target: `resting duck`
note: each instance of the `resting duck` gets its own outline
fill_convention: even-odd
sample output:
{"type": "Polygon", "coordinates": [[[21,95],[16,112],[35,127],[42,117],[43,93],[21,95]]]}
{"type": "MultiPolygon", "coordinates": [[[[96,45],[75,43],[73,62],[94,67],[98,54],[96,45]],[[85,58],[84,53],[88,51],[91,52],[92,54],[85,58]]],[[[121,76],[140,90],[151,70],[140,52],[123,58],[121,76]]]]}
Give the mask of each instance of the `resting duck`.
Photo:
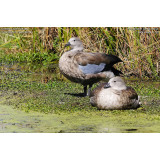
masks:
{"type": "Polygon", "coordinates": [[[92,105],[97,107],[99,109],[109,110],[120,109],[135,109],[141,106],[140,105],[139,97],[133,88],[131,87],[126,86],[124,81],[119,77],[114,77],[110,79],[108,83],[104,83],[98,86],[95,90],[91,92],[90,97],[90,101],[92,105]]]}
{"type": "Polygon", "coordinates": [[[59,68],[62,74],[68,79],[73,82],[79,83],[83,85],[84,87],[84,91],[83,96],[87,96],[87,85],[89,85],[89,91],[90,91],[93,84],[105,78],[111,78],[122,73],[114,68],[113,67],[114,63],[122,62],[122,60],[116,56],[112,55],[108,55],[103,53],[91,53],[83,52],[84,49],[81,40],[77,37],[72,37],[69,41],[65,46],[70,46],[72,49],[64,53],[61,57],[59,61],[59,68]]]}

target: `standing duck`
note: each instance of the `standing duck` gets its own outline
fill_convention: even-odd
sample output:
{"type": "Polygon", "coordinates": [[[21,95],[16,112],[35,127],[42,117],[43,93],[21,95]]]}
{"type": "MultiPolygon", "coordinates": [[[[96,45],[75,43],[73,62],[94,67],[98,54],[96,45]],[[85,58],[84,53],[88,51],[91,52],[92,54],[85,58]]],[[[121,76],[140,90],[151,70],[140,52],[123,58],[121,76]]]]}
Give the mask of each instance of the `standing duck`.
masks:
{"type": "Polygon", "coordinates": [[[83,96],[87,96],[87,85],[89,85],[89,92],[90,92],[92,85],[97,82],[103,79],[107,78],[111,78],[118,75],[122,74],[122,73],[114,68],[113,69],[113,65],[119,62],[122,62],[122,60],[116,56],[112,55],[108,55],[104,53],[91,53],[83,52],[84,48],[82,43],[80,39],[77,37],[72,37],[69,41],[65,46],[70,46],[71,48],[72,49],[64,53],[61,57],[59,61],[59,68],[62,74],[68,79],[73,82],[79,83],[83,85],[84,87],[84,91],[83,96]]]}
{"type": "Polygon", "coordinates": [[[135,109],[141,106],[140,105],[139,97],[133,88],[131,87],[126,86],[124,81],[119,77],[114,77],[110,79],[108,83],[105,83],[101,84],[90,93],[90,101],[92,105],[97,107],[99,109],[108,110],[112,110],[117,109],[115,110],[122,109],[135,109]]]}

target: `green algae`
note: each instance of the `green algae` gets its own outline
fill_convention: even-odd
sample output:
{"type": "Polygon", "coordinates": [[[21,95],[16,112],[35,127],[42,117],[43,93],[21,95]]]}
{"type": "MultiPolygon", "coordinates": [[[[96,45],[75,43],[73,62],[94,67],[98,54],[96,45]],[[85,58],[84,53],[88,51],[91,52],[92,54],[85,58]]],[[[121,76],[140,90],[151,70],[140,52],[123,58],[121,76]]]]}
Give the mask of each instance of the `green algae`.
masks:
{"type": "MultiPolygon", "coordinates": [[[[60,81],[51,74],[16,71],[6,71],[1,72],[0,81],[1,82],[0,89],[0,132],[24,132],[31,133],[35,132],[68,133],[107,133],[120,132],[124,133],[155,132],[160,132],[160,83],[157,81],[151,81],[133,80],[126,79],[127,84],[133,87],[141,98],[142,106],[136,110],[125,110],[103,111],[91,106],[88,97],[77,97],[72,95],[72,93],[78,93],[83,92],[83,88],[81,85],[65,81],[60,81]],[[47,82],[43,80],[47,77],[47,82]]],[[[97,85],[96,83],[93,88],[97,85]]]]}
{"type": "Polygon", "coordinates": [[[92,112],[94,111],[89,112],[79,111],[71,113],[51,114],[47,114],[36,112],[30,111],[32,112],[27,113],[23,111],[11,108],[13,106],[0,105],[0,116],[1,114],[0,123],[0,132],[17,132],[24,133],[22,132],[33,133],[39,133],[43,132],[48,133],[110,133],[119,132],[126,133],[133,132],[131,133],[156,132],[160,132],[160,115],[155,114],[151,115],[133,110],[127,111],[121,111],[117,112],[111,111],[100,111],[92,112]]]}

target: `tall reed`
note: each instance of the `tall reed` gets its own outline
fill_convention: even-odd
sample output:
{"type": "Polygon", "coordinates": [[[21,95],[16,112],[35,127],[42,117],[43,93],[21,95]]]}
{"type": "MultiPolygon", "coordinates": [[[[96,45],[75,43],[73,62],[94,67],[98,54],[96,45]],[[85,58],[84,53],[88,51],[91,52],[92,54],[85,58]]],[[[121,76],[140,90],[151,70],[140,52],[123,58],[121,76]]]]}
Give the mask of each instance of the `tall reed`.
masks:
{"type": "Polygon", "coordinates": [[[43,64],[52,63],[59,58],[64,51],[65,51],[64,46],[67,41],[73,36],[78,36],[83,41],[86,51],[99,52],[103,52],[109,54],[113,54],[118,56],[122,59],[124,63],[116,65],[126,76],[135,76],[141,78],[157,78],[160,74],[160,56],[159,52],[160,48],[160,35],[159,28],[147,27],[136,27],[132,28],[124,27],[35,27],[29,28],[25,27],[17,28],[12,27],[8,28],[0,28],[0,54],[3,58],[8,56],[12,59],[16,59],[17,61],[38,62],[43,64]]]}

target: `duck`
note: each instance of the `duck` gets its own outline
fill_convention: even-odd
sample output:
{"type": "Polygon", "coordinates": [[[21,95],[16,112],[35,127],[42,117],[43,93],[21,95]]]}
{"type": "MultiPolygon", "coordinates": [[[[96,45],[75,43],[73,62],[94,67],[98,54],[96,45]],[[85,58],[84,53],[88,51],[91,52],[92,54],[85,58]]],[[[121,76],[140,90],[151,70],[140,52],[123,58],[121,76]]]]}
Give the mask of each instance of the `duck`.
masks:
{"type": "Polygon", "coordinates": [[[84,49],[82,41],[77,37],[71,37],[65,47],[69,46],[72,48],[71,49],[63,53],[59,60],[59,67],[60,71],[63,75],[65,77],[69,80],[76,83],[83,85],[84,92],[80,94],[82,94],[82,96],[87,96],[91,90],[92,85],[102,80],[103,79],[109,79],[115,76],[118,76],[122,74],[122,72],[114,68],[113,65],[119,62],[123,61],[118,57],[114,55],[102,53],[100,53],[84,52],[84,49]],[[87,93],[87,90],[87,86],[89,86],[89,89],[87,93]]]}
{"type": "Polygon", "coordinates": [[[136,109],[140,107],[141,101],[140,103],[140,98],[137,94],[135,90],[131,87],[126,85],[124,81],[121,77],[117,76],[112,78],[107,82],[109,83],[102,83],[92,91],[91,92],[89,96],[90,96],[90,101],[91,105],[97,107],[98,109],[105,110],[115,110],[132,109],[136,109]]]}

